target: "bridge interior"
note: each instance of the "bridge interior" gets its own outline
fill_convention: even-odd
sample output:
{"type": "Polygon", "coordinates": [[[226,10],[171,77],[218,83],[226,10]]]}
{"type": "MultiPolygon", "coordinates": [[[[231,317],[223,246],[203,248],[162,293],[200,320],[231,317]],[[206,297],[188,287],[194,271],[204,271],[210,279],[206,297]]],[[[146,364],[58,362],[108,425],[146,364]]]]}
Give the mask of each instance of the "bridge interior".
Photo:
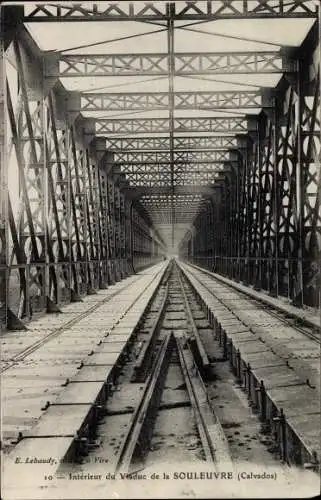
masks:
{"type": "Polygon", "coordinates": [[[0,286],[1,328],[15,328],[39,313],[55,311],[64,304],[81,299],[173,254],[221,275],[296,306],[318,310],[320,306],[320,252],[321,248],[320,169],[320,2],[300,0],[217,0],[213,1],[60,3],[2,5],[1,14],[1,111],[0,148],[1,153],[0,228],[0,286]]]}

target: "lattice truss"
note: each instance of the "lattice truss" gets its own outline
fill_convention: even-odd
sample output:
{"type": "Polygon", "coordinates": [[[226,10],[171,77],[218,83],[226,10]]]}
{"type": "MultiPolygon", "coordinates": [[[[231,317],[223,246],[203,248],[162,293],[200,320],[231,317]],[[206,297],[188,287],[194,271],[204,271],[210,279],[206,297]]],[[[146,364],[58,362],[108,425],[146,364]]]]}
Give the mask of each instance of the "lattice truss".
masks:
{"type": "MultiPolygon", "coordinates": [[[[94,94],[88,93],[83,95],[81,99],[81,111],[103,111],[107,109],[110,111],[124,111],[129,110],[133,111],[158,110],[168,110],[170,105],[169,100],[169,96],[167,92],[160,92],[158,93],[126,93],[94,94]]],[[[234,109],[239,107],[248,109],[261,107],[262,103],[262,98],[260,92],[254,91],[235,91],[231,92],[178,92],[174,94],[174,109],[181,110],[193,110],[234,109]]]]}
{"type": "MultiPolygon", "coordinates": [[[[235,137],[223,136],[219,137],[215,136],[214,137],[200,136],[198,137],[174,137],[174,146],[175,150],[186,149],[226,149],[235,147],[237,144],[235,137]]],[[[114,139],[107,139],[106,144],[108,149],[124,151],[129,150],[154,150],[161,149],[170,150],[170,143],[168,138],[164,137],[144,137],[142,138],[114,139]]],[[[118,158],[114,156],[115,161],[118,158]]]]}
{"type": "MultiPolygon", "coordinates": [[[[226,178],[221,203],[213,212],[208,212],[209,221],[204,227],[204,217],[198,217],[195,223],[196,230],[195,243],[199,262],[252,285],[258,289],[263,288],[273,295],[283,295],[291,299],[297,305],[319,306],[321,240],[320,173],[321,156],[320,137],[320,60],[317,49],[312,55],[310,63],[305,72],[298,75],[296,82],[292,82],[279,98],[279,104],[274,113],[261,116],[257,134],[250,139],[247,153],[242,155],[239,168],[231,170],[231,175],[226,178]],[[213,243],[208,237],[215,228],[218,236],[213,243]],[[311,77],[308,85],[303,83],[306,73],[311,77]]],[[[187,256],[192,235],[188,234],[182,246],[182,252],[187,256]]]]}
{"type": "Polygon", "coordinates": [[[8,178],[8,186],[12,193],[7,200],[8,219],[6,255],[10,270],[9,281],[9,288],[13,291],[10,297],[11,302],[14,302],[17,312],[22,316],[27,303],[32,307],[43,307],[44,293],[44,281],[46,250],[45,228],[46,220],[46,207],[43,188],[46,174],[44,166],[44,147],[42,139],[43,121],[43,102],[36,100],[29,100],[24,79],[24,71],[19,43],[15,42],[14,47],[17,69],[11,68],[11,86],[7,85],[6,92],[6,132],[10,138],[7,144],[8,171],[12,174],[8,178]]]}
{"type": "MultiPolygon", "coordinates": [[[[116,134],[132,134],[169,133],[169,121],[167,118],[139,119],[132,118],[126,119],[99,119],[96,120],[96,134],[109,136],[116,134]]],[[[191,117],[189,118],[174,118],[174,132],[201,132],[234,133],[245,133],[248,131],[246,119],[241,117],[215,118],[201,118],[191,117]]]]}
{"type": "Polygon", "coordinates": [[[155,225],[159,224],[184,223],[188,223],[191,217],[195,217],[204,203],[204,200],[202,194],[186,194],[182,195],[178,194],[170,195],[171,194],[161,195],[156,194],[152,195],[143,195],[141,198],[142,205],[147,209],[155,225]],[[175,212],[171,208],[171,203],[173,203],[175,207],[175,212]]]}
{"type": "MultiPolygon", "coordinates": [[[[240,51],[236,53],[214,52],[193,53],[189,52],[178,52],[172,55],[172,65],[167,53],[114,54],[61,54],[47,57],[46,65],[47,77],[72,78],[82,76],[170,76],[225,74],[252,74],[291,73],[296,70],[296,61],[286,58],[282,50],[276,51],[261,50],[256,52],[240,51]]],[[[237,149],[237,142],[235,137],[227,135],[219,137],[173,137],[172,143],[169,137],[131,138],[108,138],[106,142],[107,149],[114,152],[113,159],[121,168],[129,185],[133,187],[145,186],[158,187],[184,185],[213,185],[230,158],[228,149],[237,149]],[[156,167],[150,170],[145,167],[151,163],[156,167]],[[145,168],[133,168],[137,165],[145,168]],[[207,168],[210,163],[213,169],[207,168]]],[[[128,111],[132,112],[169,110],[173,105],[173,110],[213,110],[256,109],[262,106],[271,107],[271,101],[265,99],[259,90],[236,90],[213,92],[174,92],[172,98],[168,92],[81,93],[79,106],[82,112],[119,111],[128,111]]],[[[247,132],[247,122],[244,117],[236,116],[219,117],[215,119],[194,117],[182,118],[173,116],[172,120],[168,119],[96,119],[96,134],[101,135],[108,133],[142,133],[190,131],[192,133],[200,131],[229,134],[247,132]]],[[[222,9],[214,12],[210,4],[203,13],[198,6],[195,12],[189,3],[184,10],[177,13],[172,5],[163,14],[152,6],[150,10],[138,10],[137,15],[140,19],[145,20],[145,14],[161,15],[162,20],[167,24],[169,17],[173,20],[205,15],[209,19],[232,14],[224,11],[226,6],[222,5],[222,9]]],[[[118,15],[124,20],[126,10],[108,9],[101,14],[107,17],[118,15]]],[[[301,16],[306,7],[295,5],[290,15],[301,16]],[[303,8],[302,13],[295,12],[303,8]]],[[[36,10],[27,18],[34,20],[45,13],[42,9],[36,10]]],[[[136,18],[135,5],[132,5],[127,12],[128,18],[136,18]]],[[[275,11],[269,9],[264,13],[268,17],[276,15],[275,11]]],[[[85,10],[72,10],[72,17],[85,10]]],[[[50,19],[53,13],[50,9],[45,12],[50,19]]],[[[262,4],[259,8],[264,9],[268,6],[262,4]]],[[[258,15],[254,8],[252,15],[258,15]]],[[[61,16],[61,11],[55,15],[61,16]]],[[[313,15],[312,11],[307,15],[313,15]]]]}
{"type": "MultiPolygon", "coordinates": [[[[157,164],[133,166],[129,171],[129,166],[121,167],[121,171],[126,173],[126,179],[131,187],[144,186],[157,187],[170,185],[172,171],[170,163],[166,164],[157,164]]],[[[174,170],[174,177],[173,181],[174,185],[203,185],[207,186],[214,183],[216,179],[225,168],[224,164],[217,164],[214,171],[212,164],[193,164],[191,169],[191,165],[182,163],[176,166],[174,170]]]]}
{"type": "Polygon", "coordinates": [[[29,94],[25,64],[25,48],[17,41],[13,41],[10,61],[5,61],[7,81],[6,89],[5,130],[6,143],[3,152],[8,168],[4,188],[7,196],[2,199],[2,217],[7,212],[7,220],[3,220],[3,225],[1,253],[2,257],[1,277],[4,285],[1,298],[2,304],[10,312],[9,317],[23,318],[57,304],[75,300],[89,291],[105,285],[114,278],[121,277],[125,272],[119,259],[127,257],[125,249],[125,219],[129,220],[129,205],[120,191],[100,168],[97,153],[93,147],[88,148],[80,144],[76,124],[71,124],[61,112],[59,95],[51,90],[46,96],[29,94]],[[11,292],[7,295],[3,293],[6,289],[11,292]]]}
{"type": "Polygon", "coordinates": [[[245,18],[260,18],[301,17],[315,17],[316,7],[314,2],[303,0],[294,0],[286,2],[282,0],[271,1],[267,0],[242,0],[235,2],[223,0],[214,1],[192,2],[175,2],[171,13],[169,9],[169,4],[164,2],[155,4],[151,2],[144,4],[137,2],[127,2],[112,4],[108,2],[94,3],[90,9],[86,5],[65,2],[64,4],[49,4],[30,6],[24,20],[30,22],[66,20],[70,21],[87,20],[114,20],[125,21],[131,20],[154,21],[165,21],[172,17],[176,20],[205,20],[245,18]]]}
{"type": "MultiPolygon", "coordinates": [[[[127,75],[125,76],[146,75],[150,76],[157,75],[167,76],[169,71],[168,62],[168,56],[164,54],[113,54],[111,55],[62,55],[60,59],[59,70],[56,75],[63,77],[88,76],[127,75]]],[[[295,65],[283,64],[282,57],[279,53],[266,51],[252,54],[240,52],[236,54],[216,53],[204,53],[200,54],[190,53],[180,53],[175,55],[174,64],[174,72],[176,76],[184,75],[234,73],[238,74],[257,73],[271,73],[295,69],[295,65]]]]}
{"type": "Polygon", "coordinates": [[[151,221],[155,230],[160,225],[172,225],[171,241],[164,242],[176,250],[175,225],[191,226],[181,247],[183,254],[217,271],[275,295],[284,295],[299,305],[317,306],[319,301],[321,236],[320,191],[320,47],[318,36],[317,2],[304,0],[217,0],[196,2],[119,2],[30,4],[7,7],[11,30],[1,40],[0,113],[4,118],[0,131],[0,322],[7,322],[9,312],[20,318],[79,297],[125,276],[134,253],[144,262],[151,251],[151,221]],[[254,28],[256,20],[276,24],[291,20],[292,30],[282,28],[270,41],[268,32],[254,28]],[[65,48],[56,35],[44,44],[41,29],[48,27],[70,30],[68,44],[65,48]],[[237,28],[219,30],[217,21],[232,20],[237,28]],[[194,48],[188,40],[194,36],[205,41],[194,48]],[[74,24],[83,21],[80,39],[74,24]],[[96,21],[106,21],[102,34],[96,21]],[[242,23],[250,22],[251,30],[242,30],[242,23]],[[118,35],[107,35],[118,24],[118,35]],[[132,239],[133,226],[138,236],[132,239]]]}

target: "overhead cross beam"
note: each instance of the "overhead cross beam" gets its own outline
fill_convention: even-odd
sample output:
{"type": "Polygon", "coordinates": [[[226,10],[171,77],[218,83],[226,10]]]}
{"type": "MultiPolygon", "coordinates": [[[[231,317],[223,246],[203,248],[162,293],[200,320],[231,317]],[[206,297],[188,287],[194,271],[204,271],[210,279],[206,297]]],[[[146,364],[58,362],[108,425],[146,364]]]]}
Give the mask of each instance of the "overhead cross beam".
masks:
{"type": "MultiPolygon", "coordinates": [[[[165,171],[151,172],[142,171],[124,172],[126,180],[140,180],[157,181],[161,181],[165,183],[170,180],[171,174],[170,170],[165,171]]],[[[173,173],[173,182],[175,179],[182,178],[188,176],[192,179],[198,176],[210,178],[216,174],[221,174],[224,169],[224,165],[210,170],[197,169],[193,169],[183,170],[184,169],[177,170],[175,169],[173,173]]]]}
{"type": "MultiPolygon", "coordinates": [[[[171,15],[174,20],[196,20],[201,21],[221,19],[302,18],[315,18],[317,14],[317,7],[313,2],[305,0],[219,0],[209,1],[200,2],[192,1],[178,2],[174,4],[173,11],[171,15]]],[[[62,21],[66,22],[91,21],[168,21],[170,17],[168,2],[145,3],[137,2],[125,2],[110,4],[103,2],[94,3],[90,9],[88,3],[66,4],[57,2],[50,4],[39,4],[22,18],[24,22],[53,22],[62,21]]]]}
{"type": "MultiPolygon", "coordinates": [[[[182,167],[176,167],[173,174],[177,174],[181,175],[185,174],[192,175],[200,173],[208,174],[212,174],[216,172],[216,171],[229,170],[229,165],[219,164],[215,165],[209,165],[209,168],[204,168],[207,166],[197,165],[185,165],[182,167]]],[[[166,169],[164,168],[156,170],[146,170],[139,168],[131,169],[127,167],[121,172],[127,176],[132,175],[151,178],[157,178],[160,176],[164,176],[170,174],[170,164],[166,169]]]]}
{"type": "MultiPolygon", "coordinates": [[[[193,186],[196,184],[202,186],[207,186],[214,185],[216,179],[202,178],[190,179],[189,177],[184,179],[179,179],[179,182],[174,182],[173,185],[174,190],[176,186],[193,186]]],[[[130,181],[130,187],[134,189],[134,188],[139,187],[154,187],[152,188],[168,186],[169,179],[167,179],[167,183],[165,180],[153,180],[149,181],[143,180],[145,181],[139,180],[134,179],[130,181]]],[[[175,208],[176,210],[176,205],[175,208]]]]}
{"type": "MultiPolygon", "coordinates": [[[[170,209],[165,205],[167,204],[160,205],[155,208],[154,209],[154,205],[148,205],[144,205],[148,211],[150,216],[154,218],[158,218],[156,217],[163,214],[171,214],[171,213],[170,209]]],[[[184,215],[188,217],[188,216],[196,210],[198,210],[200,202],[199,201],[192,203],[188,201],[179,205],[183,209],[180,215],[184,215]]]]}
{"type": "MultiPolygon", "coordinates": [[[[156,164],[161,162],[170,163],[171,161],[171,156],[169,152],[154,151],[156,152],[120,152],[114,153],[114,163],[119,164],[149,164],[147,163],[156,164]]],[[[220,151],[221,150],[206,151],[202,150],[198,151],[182,150],[173,152],[173,160],[175,163],[182,162],[184,163],[192,161],[196,161],[199,163],[205,162],[226,161],[230,160],[229,152],[224,150],[220,151]]]]}
{"type": "MultiPolygon", "coordinates": [[[[114,151],[120,150],[121,152],[143,150],[170,150],[170,141],[168,137],[144,137],[142,138],[106,138],[106,145],[107,149],[114,151]]],[[[186,149],[205,149],[228,148],[235,148],[237,144],[237,139],[232,136],[216,136],[212,137],[206,136],[189,137],[179,136],[175,136],[173,140],[173,145],[175,150],[186,149]]]]}
{"type": "MultiPolygon", "coordinates": [[[[116,165],[120,167],[120,173],[124,173],[137,170],[148,169],[151,171],[156,170],[166,169],[170,168],[170,162],[169,161],[165,162],[149,162],[145,163],[137,162],[118,164],[113,164],[114,166],[116,165]]],[[[223,160],[218,159],[210,160],[201,160],[175,161],[174,164],[176,168],[185,168],[189,166],[197,168],[201,167],[206,168],[206,167],[211,168],[211,166],[218,164],[224,164],[229,165],[238,163],[236,161],[231,159],[227,159],[229,155],[226,153],[223,160]]]]}
{"type": "MultiPolygon", "coordinates": [[[[166,204],[168,204],[168,199],[162,203],[158,203],[155,199],[152,203],[145,203],[143,200],[142,204],[149,213],[151,217],[156,218],[160,215],[165,214],[171,214],[170,207],[166,204]]],[[[198,199],[194,201],[187,197],[183,197],[184,201],[176,201],[177,206],[181,210],[177,213],[183,216],[187,216],[192,212],[198,209],[202,203],[202,200],[198,199]]]]}
{"type": "MultiPolygon", "coordinates": [[[[167,199],[164,203],[158,203],[154,202],[151,204],[143,202],[142,203],[145,208],[149,213],[151,217],[156,218],[161,214],[171,214],[170,207],[167,205],[168,201],[167,199]],[[153,204],[156,203],[156,206],[153,204]]],[[[202,200],[198,200],[192,201],[187,197],[186,200],[181,202],[177,202],[177,206],[182,210],[178,214],[188,216],[192,212],[199,209],[200,205],[203,205],[202,200]]]]}
{"type": "MultiPolygon", "coordinates": [[[[68,111],[130,111],[157,110],[168,110],[169,106],[169,92],[150,93],[138,92],[136,93],[91,93],[81,94],[81,100],[80,109],[71,109],[68,111]]],[[[218,91],[206,92],[174,92],[174,109],[204,109],[213,110],[243,108],[259,108],[263,106],[269,107],[273,104],[267,99],[263,99],[261,91],[218,91]]]]}
{"type": "MultiPolygon", "coordinates": [[[[189,173],[177,174],[175,173],[173,181],[173,187],[177,185],[188,184],[201,184],[205,183],[207,185],[214,183],[216,178],[220,176],[223,173],[219,172],[203,173],[197,172],[195,173],[189,173]]],[[[170,180],[170,172],[166,175],[153,176],[146,174],[126,174],[126,179],[130,186],[136,185],[147,186],[149,185],[154,186],[158,185],[160,186],[164,186],[168,184],[170,180]]]]}
{"type": "MultiPolygon", "coordinates": [[[[218,169],[226,169],[234,163],[231,161],[226,161],[198,162],[175,162],[174,166],[175,168],[175,172],[194,172],[198,171],[207,172],[212,172],[218,169]]],[[[145,165],[147,164],[128,164],[121,166],[120,174],[137,173],[162,174],[170,172],[171,162],[166,163],[152,164],[145,165]]]]}
{"type": "MultiPolygon", "coordinates": [[[[109,54],[105,55],[99,54],[67,55],[63,54],[47,56],[50,64],[45,76],[52,77],[75,77],[92,76],[96,77],[123,76],[168,76],[169,63],[168,54],[164,53],[157,53],[153,54],[145,53],[143,54],[109,54]]],[[[296,62],[288,60],[280,51],[262,51],[258,52],[248,51],[241,52],[212,52],[190,53],[173,53],[173,72],[175,76],[226,74],[248,74],[257,73],[261,74],[287,72],[296,70],[296,62]]]]}
{"type": "MultiPolygon", "coordinates": [[[[155,194],[159,196],[166,195],[171,195],[172,191],[170,186],[156,187],[150,187],[142,186],[133,188],[126,185],[123,189],[132,198],[140,198],[144,195],[148,195],[155,194]]],[[[192,185],[190,186],[175,186],[174,194],[185,195],[197,194],[205,196],[206,195],[212,195],[215,190],[218,186],[214,185],[213,186],[201,185],[192,185]]],[[[176,205],[176,199],[175,202],[176,205]]]]}
{"type": "MultiPolygon", "coordinates": [[[[191,204],[187,202],[180,205],[181,210],[177,211],[177,214],[175,214],[175,217],[189,219],[191,214],[193,214],[199,210],[200,206],[200,202],[198,201],[191,204]]],[[[158,209],[153,209],[152,206],[146,205],[144,204],[145,208],[148,212],[153,221],[162,219],[165,216],[172,216],[170,209],[165,206],[167,205],[160,206],[156,208],[158,209]]]]}
{"type": "MultiPolygon", "coordinates": [[[[167,68],[168,72],[168,101],[169,123],[169,145],[170,167],[171,204],[171,215],[173,220],[175,214],[174,193],[174,173],[175,167],[174,160],[175,162],[174,129],[174,115],[175,103],[174,84],[175,64],[174,41],[174,27],[175,5],[174,3],[169,3],[168,8],[169,18],[167,22],[167,36],[168,64],[167,68]]],[[[174,230],[174,226],[172,223],[171,232],[171,236],[172,246],[174,246],[174,241],[175,237],[174,230]]]]}
{"type": "MultiPolygon", "coordinates": [[[[152,206],[157,208],[163,206],[169,209],[168,200],[170,194],[158,193],[150,193],[142,195],[141,202],[145,204],[145,205],[152,204],[152,206]]],[[[177,192],[174,196],[176,202],[180,205],[185,205],[191,203],[198,202],[202,201],[202,196],[198,193],[187,193],[185,189],[184,192],[179,193],[177,192]]]]}
{"type": "MultiPolygon", "coordinates": [[[[142,119],[95,119],[96,125],[96,135],[111,134],[169,133],[169,118],[156,118],[142,119]]],[[[174,117],[174,132],[186,132],[190,133],[197,132],[236,133],[245,133],[248,131],[247,120],[241,117],[216,118],[188,117],[184,118],[174,117]]]]}

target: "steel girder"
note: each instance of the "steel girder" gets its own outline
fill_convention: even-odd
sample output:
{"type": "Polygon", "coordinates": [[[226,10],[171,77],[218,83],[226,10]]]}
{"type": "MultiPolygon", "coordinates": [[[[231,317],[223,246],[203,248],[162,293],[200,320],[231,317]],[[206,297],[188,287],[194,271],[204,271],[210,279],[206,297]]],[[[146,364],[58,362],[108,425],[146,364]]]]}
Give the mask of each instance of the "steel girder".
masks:
{"type": "MultiPolygon", "coordinates": [[[[32,62],[17,34],[12,50],[16,75],[1,92],[6,102],[5,124],[0,140],[7,168],[0,172],[1,187],[7,188],[7,170],[15,173],[17,182],[10,182],[8,198],[1,195],[0,244],[0,319],[9,312],[20,318],[50,307],[51,302],[63,303],[125,275],[129,244],[128,231],[135,217],[137,242],[132,246],[144,263],[151,252],[151,233],[145,220],[133,215],[139,198],[155,223],[184,221],[189,223],[195,215],[195,232],[186,239],[187,253],[194,247],[197,262],[270,293],[290,297],[296,305],[317,306],[319,301],[321,236],[320,199],[320,72],[319,48],[308,44],[299,55],[298,66],[281,66],[285,75],[273,98],[266,92],[186,92],[153,94],[145,93],[68,95],[69,107],[65,110],[55,91],[48,92],[48,80],[42,81],[42,66],[27,68],[26,61],[32,62]],[[124,185],[111,172],[109,159],[102,161],[95,147],[88,147],[88,139],[74,120],[81,107],[81,98],[86,110],[130,110],[167,109],[173,114],[169,119],[95,119],[96,133],[109,135],[164,132],[172,135],[169,147],[155,153],[148,150],[147,142],[127,140],[127,145],[138,144],[147,151],[124,151],[125,142],[121,142],[120,171],[125,179],[124,185]],[[263,109],[253,128],[243,116],[224,118],[175,118],[174,109],[263,109]],[[174,151],[175,132],[215,132],[223,134],[247,133],[246,147],[230,137],[201,139],[203,148],[198,152],[195,138],[183,138],[182,151],[174,151]],[[213,200],[207,207],[201,200],[205,195],[213,200]],[[228,147],[239,150],[233,158],[228,147]],[[220,149],[204,152],[204,147],[220,149]],[[215,175],[216,185],[209,186],[215,175]],[[297,68],[295,75],[287,73],[297,68]]],[[[166,30],[177,19],[316,17],[316,7],[312,2],[262,0],[233,2],[223,0],[216,2],[134,5],[93,6],[92,11],[83,6],[37,6],[30,14],[29,20],[128,20],[159,21],[166,30]]],[[[246,54],[185,54],[177,58],[177,70],[185,74],[204,71],[212,73],[231,71],[221,66],[235,63],[234,72],[266,71],[253,53],[248,61],[246,54]]],[[[149,61],[141,55],[128,60],[111,56],[113,66],[108,74],[129,74],[137,68],[144,71],[166,71],[165,60],[155,61],[153,53],[149,61]]],[[[95,76],[101,71],[106,77],[108,58],[91,60],[88,55],[81,70],[79,60],[64,59],[68,66],[65,75],[80,71],[88,77],[90,62],[95,76]]],[[[271,72],[281,69],[271,55],[273,62],[265,60],[271,72]]],[[[173,60],[168,76],[175,75],[175,53],[173,49],[169,54],[173,60]]],[[[163,140],[151,138],[152,145],[164,145],[163,140]]]]}
{"type": "Polygon", "coordinates": [[[6,163],[7,137],[6,136],[6,121],[4,117],[6,116],[6,89],[5,80],[3,77],[5,74],[4,49],[4,42],[3,37],[0,37],[0,114],[3,118],[0,128],[0,157],[1,161],[0,176],[0,332],[6,323],[7,313],[7,301],[8,297],[7,290],[8,276],[7,259],[8,255],[7,242],[8,238],[7,223],[7,216],[8,212],[7,207],[7,187],[8,183],[7,176],[7,169],[3,168],[6,163]]]}
{"type": "MultiPolygon", "coordinates": [[[[28,61],[24,46],[17,37],[12,46],[12,56],[15,64],[8,74],[3,112],[5,134],[0,137],[1,150],[3,162],[0,171],[2,184],[0,230],[1,241],[0,254],[0,279],[1,283],[0,310],[1,327],[22,328],[21,318],[29,318],[37,311],[56,311],[59,304],[78,299],[83,295],[101,287],[105,287],[114,280],[124,276],[127,271],[128,246],[129,203],[101,164],[101,158],[95,142],[89,147],[79,122],[67,118],[61,105],[62,97],[51,89],[45,96],[40,83],[34,77],[32,92],[29,85],[30,71],[25,67],[28,61]],[[10,171],[10,183],[5,179],[10,171]]],[[[2,68],[4,76],[6,68],[2,68]]]]}
{"type": "Polygon", "coordinates": [[[214,204],[214,208],[207,207],[207,215],[201,214],[195,219],[195,233],[187,235],[181,247],[182,254],[211,269],[259,289],[263,289],[275,296],[283,295],[289,298],[298,306],[307,305],[318,308],[319,304],[321,240],[320,184],[320,167],[321,163],[320,148],[321,135],[320,122],[320,61],[317,50],[310,52],[310,60],[302,62],[296,81],[292,80],[279,91],[277,105],[272,112],[261,114],[256,132],[251,133],[246,151],[241,153],[238,168],[232,168],[221,184],[220,204],[214,204]],[[207,236],[212,233],[216,236],[210,244],[207,236]],[[306,75],[310,75],[309,85],[306,85],[306,75]]]}
{"type": "Polygon", "coordinates": [[[180,184],[184,185],[189,184],[202,184],[205,182],[212,184],[216,177],[229,171],[228,165],[222,164],[199,166],[193,165],[173,165],[173,172],[170,162],[165,166],[147,166],[124,167],[121,171],[125,176],[126,181],[130,183],[131,186],[136,185],[158,185],[163,186],[167,184],[171,184],[176,185],[180,184]]]}
{"type": "MultiPolygon", "coordinates": [[[[167,163],[171,162],[170,153],[161,151],[149,152],[128,152],[114,153],[113,156],[114,163],[121,165],[122,164],[128,165],[129,164],[155,164],[164,162],[167,163]]],[[[173,161],[176,163],[180,162],[187,163],[191,161],[199,163],[205,162],[230,161],[230,156],[229,151],[222,149],[223,150],[203,151],[205,150],[195,151],[183,150],[174,152],[174,156],[173,161]]]]}
{"type": "Polygon", "coordinates": [[[193,200],[193,198],[190,198],[187,203],[185,198],[180,200],[179,197],[175,199],[175,205],[176,209],[174,213],[172,213],[170,205],[170,199],[165,200],[161,203],[154,202],[153,204],[143,201],[143,205],[147,208],[153,223],[158,225],[165,224],[169,226],[172,224],[184,223],[188,225],[190,222],[203,207],[204,205],[204,201],[200,199],[193,200]]]}
{"type": "Polygon", "coordinates": [[[192,168],[195,166],[174,166],[173,172],[171,172],[171,166],[169,163],[166,168],[152,168],[145,169],[142,167],[128,168],[124,169],[125,180],[128,182],[131,187],[136,186],[161,186],[170,185],[175,186],[182,185],[201,184],[203,185],[207,183],[210,185],[214,183],[217,178],[229,171],[224,164],[218,164],[213,167],[212,165],[205,165],[209,168],[200,167],[192,168]]]}
{"type": "Polygon", "coordinates": [[[151,230],[144,219],[138,211],[133,206],[131,213],[131,225],[133,229],[132,238],[132,259],[134,271],[138,271],[158,260],[163,251],[163,243],[157,232],[151,230]]]}
{"type": "MultiPolygon", "coordinates": [[[[166,185],[167,186],[152,187],[154,186],[141,186],[132,188],[128,186],[123,187],[123,191],[132,199],[139,199],[146,195],[148,196],[152,195],[156,195],[158,197],[165,195],[170,196],[172,191],[170,186],[166,185]]],[[[185,197],[188,204],[188,196],[191,195],[208,196],[212,196],[218,185],[216,184],[212,186],[201,185],[179,186],[175,186],[174,195],[181,195],[185,197]]]]}
{"type": "MultiPolygon", "coordinates": [[[[159,175],[164,175],[171,171],[171,162],[161,163],[139,164],[141,163],[125,165],[120,167],[122,175],[133,174],[138,174],[147,175],[151,177],[155,177],[159,175]]],[[[216,170],[226,168],[228,169],[230,163],[218,162],[213,163],[192,162],[190,163],[183,162],[173,164],[174,172],[181,172],[192,173],[197,171],[206,173],[215,171],[216,170]]]]}
{"type": "MultiPolygon", "coordinates": [[[[144,137],[142,138],[126,138],[106,139],[106,147],[111,150],[124,152],[128,151],[155,150],[170,150],[170,142],[168,137],[144,137]]],[[[208,137],[210,136],[185,137],[175,136],[173,139],[174,142],[173,147],[177,150],[186,149],[199,150],[230,148],[235,148],[237,145],[237,141],[236,137],[230,136],[220,136],[208,137]]]]}
{"type": "Polygon", "coordinates": [[[150,2],[143,4],[136,2],[127,2],[105,5],[101,3],[96,3],[90,8],[85,4],[74,4],[68,5],[59,3],[38,5],[23,17],[23,22],[51,22],[62,21],[67,22],[90,21],[166,21],[170,19],[179,20],[200,20],[233,19],[290,18],[314,18],[318,15],[316,5],[306,0],[290,0],[286,3],[282,0],[240,0],[216,0],[203,2],[183,2],[175,3],[171,13],[167,2],[157,3],[150,2]]]}
{"type": "MultiPolygon", "coordinates": [[[[104,55],[98,54],[68,55],[60,54],[57,58],[54,67],[52,61],[45,77],[73,77],[92,76],[96,77],[113,76],[135,76],[139,75],[154,76],[168,76],[168,53],[145,54],[112,54],[104,55]]],[[[276,51],[254,52],[222,52],[212,53],[208,52],[196,53],[175,53],[173,57],[173,75],[178,76],[222,74],[255,74],[291,72],[296,70],[297,64],[286,59],[281,53],[276,51]]]]}
{"type": "MultiPolygon", "coordinates": [[[[99,135],[105,134],[109,136],[113,134],[168,133],[169,131],[169,121],[167,118],[135,119],[99,119],[95,119],[96,127],[96,134],[99,135]]],[[[239,117],[217,118],[197,118],[199,117],[182,118],[174,117],[174,132],[205,132],[228,133],[247,133],[248,130],[246,118],[239,117]]]]}
{"type": "Polygon", "coordinates": [[[7,118],[10,126],[12,141],[7,160],[9,167],[15,168],[20,180],[20,189],[15,194],[20,203],[20,209],[15,213],[12,196],[8,200],[8,213],[11,241],[8,250],[8,286],[15,291],[8,303],[8,309],[14,304],[21,315],[30,314],[31,309],[42,309],[45,305],[45,267],[47,250],[46,231],[46,215],[47,201],[44,196],[45,170],[42,159],[44,155],[43,132],[43,102],[29,101],[25,79],[25,69],[23,65],[20,44],[14,41],[14,52],[21,83],[19,99],[19,103],[15,110],[13,92],[8,83],[6,91],[7,105],[7,118]]]}
{"type": "MultiPolygon", "coordinates": [[[[227,161],[212,161],[204,162],[191,161],[187,162],[174,162],[174,172],[181,172],[192,173],[196,171],[201,172],[213,172],[219,170],[224,170],[228,171],[233,162],[227,161]]],[[[159,163],[139,164],[141,163],[121,165],[119,172],[121,175],[132,174],[146,174],[158,176],[170,172],[171,166],[170,161],[165,163],[159,163]]]]}
{"type": "MultiPolygon", "coordinates": [[[[264,99],[261,91],[215,91],[211,92],[174,92],[174,109],[201,109],[205,110],[236,109],[241,108],[256,109],[262,107],[272,107],[273,103],[268,99],[264,99]]],[[[123,111],[164,110],[168,110],[170,104],[169,99],[169,94],[165,92],[151,93],[137,92],[135,93],[85,93],[81,94],[81,101],[79,110],[73,108],[68,111],[102,111],[100,110],[116,111],[125,110],[123,111]]]]}
{"type": "MultiPolygon", "coordinates": [[[[233,162],[227,161],[218,161],[214,162],[188,162],[174,163],[175,171],[180,172],[189,172],[191,173],[196,171],[203,172],[212,172],[218,169],[222,169],[224,168],[228,169],[230,165],[233,165],[233,162]]],[[[167,163],[133,164],[120,165],[120,173],[124,174],[131,173],[137,173],[160,174],[165,173],[170,171],[171,164],[168,161],[167,163]]]]}
{"type": "MultiPolygon", "coordinates": [[[[151,203],[153,208],[158,208],[162,206],[168,207],[168,200],[169,194],[163,190],[159,194],[150,190],[147,194],[143,194],[141,198],[142,203],[146,204],[147,203],[151,203]]],[[[180,206],[187,206],[191,203],[196,202],[202,202],[202,197],[200,193],[194,193],[193,191],[184,189],[177,188],[174,197],[176,202],[180,204],[180,206]]]]}
{"type": "Polygon", "coordinates": [[[175,172],[172,180],[170,172],[158,176],[147,174],[144,175],[140,174],[126,174],[126,179],[128,182],[130,187],[144,186],[145,187],[162,187],[168,185],[173,185],[173,187],[180,186],[185,186],[197,184],[200,185],[212,185],[215,183],[215,179],[220,176],[218,172],[206,173],[202,173],[196,172],[197,173],[180,174],[175,172]]]}

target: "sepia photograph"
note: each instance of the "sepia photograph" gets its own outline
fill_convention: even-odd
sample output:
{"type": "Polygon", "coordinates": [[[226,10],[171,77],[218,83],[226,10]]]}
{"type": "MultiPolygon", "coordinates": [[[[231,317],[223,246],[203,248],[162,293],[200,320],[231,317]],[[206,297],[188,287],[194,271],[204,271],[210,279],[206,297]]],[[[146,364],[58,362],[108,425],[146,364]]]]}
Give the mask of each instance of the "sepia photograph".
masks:
{"type": "Polygon", "coordinates": [[[1,500],[38,500],[315,498],[320,494],[321,416],[321,80],[321,0],[109,1],[85,2],[3,1],[0,6],[0,288],[1,500]]]}

